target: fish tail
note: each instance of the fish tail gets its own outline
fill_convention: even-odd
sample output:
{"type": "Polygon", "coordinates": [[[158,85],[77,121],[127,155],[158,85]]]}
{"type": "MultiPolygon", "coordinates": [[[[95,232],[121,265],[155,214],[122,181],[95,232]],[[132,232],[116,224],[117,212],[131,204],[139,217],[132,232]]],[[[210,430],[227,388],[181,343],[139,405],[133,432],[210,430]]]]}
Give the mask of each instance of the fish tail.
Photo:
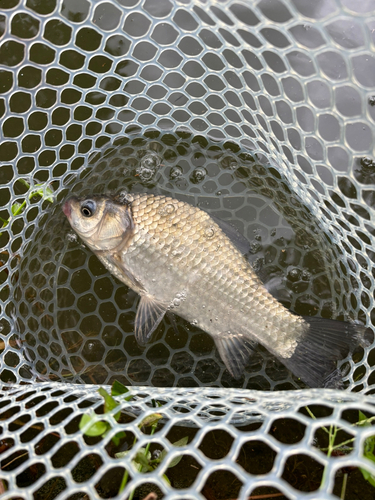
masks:
{"type": "Polygon", "coordinates": [[[365,344],[364,335],[366,327],[354,323],[350,323],[315,317],[302,317],[308,326],[303,336],[300,340],[292,356],[287,359],[283,358],[282,361],[293,373],[311,387],[318,387],[343,388],[342,378],[343,374],[336,366],[336,362],[343,359],[358,346],[365,344]]]}

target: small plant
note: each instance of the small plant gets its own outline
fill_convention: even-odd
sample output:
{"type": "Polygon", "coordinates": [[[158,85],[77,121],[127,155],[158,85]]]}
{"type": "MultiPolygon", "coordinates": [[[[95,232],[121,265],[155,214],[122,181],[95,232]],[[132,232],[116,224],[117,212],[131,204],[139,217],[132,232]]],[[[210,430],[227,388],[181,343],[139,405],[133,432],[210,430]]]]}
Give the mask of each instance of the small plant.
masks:
{"type": "MultiPolygon", "coordinates": [[[[160,465],[167,455],[167,451],[163,450],[157,457],[153,458],[150,451],[151,439],[146,447],[141,448],[132,460],[134,467],[140,472],[149,472],[154,470],[160,465]]],[[[87,436],[94,437],[105,437],[111,429],[111,425],[107,421],[97,420],[97,415],[93,412],[83,414],[79,426],[80,430],[87,436]]],[[[129,389],[119,382],[115,381],[112,386],[110,395],[103,387],[98,389],[98,393],[104,398],[104,413],[110,412],[119,406],[120,403],[114,398],[120,396],[124,401],[129,401],[134,397],[129,393],[129,389]]],[[[144,418],[139,424],[139,428],[151,427],[150,438],[155,432],[159,422],[162,417],[161,413],[154,413],[144,418]]],[[[111,439],[115,446],[119,445],[121,439],[126,437],[126,433],[122,431],[115,434],[111,439]]],[[[128,470],[125,471],[118,493],[121,493],[127,484],[129,476],[128,470]]],[[[188,437],[185,437],[173,443],[173,446],[179,447],[187,445],[188,437]]],[[[181,460],[184,455],[180,455],[172,460],[168,467],[169,468],[175,467],[181,460]]],[[[129,454],[131,450],[115,453],[115,457],[120,459],[129,454]]],[[[113,415],[116,421],[120,420],[121,410],[113,415]]],[[[170,484],[168,477],[163,473],[163,478],[170,484]]],[[[128,499],[133,500],[134,493],[134,489],[128,499]]],[[[132,446],[134,447],[137,441],[135,437],[132,446]]],[[[153,400],[155,407],[159,404],[153,400]]]]}
{"type": "MultiPolygon", "coordinates": [[[[3,223],[1,228],[5,228],[10,222],[12,218],[22,213],[26,206],[28,199],[29,201],[35,197],[40,197],[44,200],[48,201],[52,203],[54,200],[54,192],[47,183],[36,184],[31,188],[30,184],[22,178],[16,180],[22,184],[29,190],[25,199],[21,202],[14,202],[11,207],[11,216],[6,220],[0,217],[0,221],[3,223]]],[[[2,234],[0,231],[0,236],[2,234]]]]}
{"type": "MultiPolygon", "coordinates": [[[[363,453],[366,458],[375,463],[375,435],[369,437],[365,440],[363,453]]],[[[375,418],[373,417],[369,419],[359,410],[359,420],[357,425],[366,426],[371,426],[371,421],[375,418]]],[[[360,467],[360,470],[364,478],[375,488],[375,476],[364,469],[360,467]]]]}
{"type": "MultiPolygon", "coordinates": [[[[322,448],[322,451],[326,451],[328,457],[335,455],[342,455],[350,453],[354,448],[349,445],[354,442],[355,438],[350,438],[335,445],[337,435],[341,429],[337,426],[331,425],[329,429],[325,427],[321,427],[322,430],[328,434],[328,448],[322,448]]],[[[375,463],[375,435],[369,437],[365,440],[363,454],[365,457],[375,463]]],[[[368,418],[359,410],[359,420],[355,423],[351,425],[356,426],[371,426],[371,424],[375,419],[375,417],[368,418]]],[[[365,480],[369,482],[375,488],[375,476],[363,468],[359,468],[365,480]]],[[[346,472],[344,475],[340,499],[345,500],[345,495],[348,475],[346,472]]],[[[326,480],[326,468],[324,468],[321,484],[322,486],[326,480]]],[[[316,417],[308,407],[305,407],[311,418],[316,419],[316,417]]]]}

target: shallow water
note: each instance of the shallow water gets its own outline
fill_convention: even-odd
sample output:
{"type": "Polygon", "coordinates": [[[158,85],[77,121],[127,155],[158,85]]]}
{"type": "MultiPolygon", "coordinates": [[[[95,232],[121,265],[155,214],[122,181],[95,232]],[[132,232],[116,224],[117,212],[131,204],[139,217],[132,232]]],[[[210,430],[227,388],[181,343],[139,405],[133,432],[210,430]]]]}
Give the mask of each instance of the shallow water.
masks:
{"type": "MultiPolygon", "coordinates": [[[[72,232],[59,204],[50,215],[26,252],[21,265],[20,281],[15,293],[20,338],[27,361],[22,371],[26,378],[36,375],[40,378],[102,384],[117,379],[128,385],[179,386],[201,386],[210,385],[244,387],[259,389],[287,389],[302,385],[276,359],[260,347],[250,359],[242,380],[236,381],[230,376],[220,359],[210,336],[176,316],[179,334],[175,332],[168,318],[164,320],[145,349],[138,346],[133,335],[133,328],[138,296],[112,276],[72,232]]],[[[86,168],[77,179],[73,179],[65,194],[90,195],[124,190],[131,192],[149,192],[166,195],[188,202],[235,226],[249,242],[247,257],[258,272],[269,291],[286,306],[298,314],[346,319],[346,301],[350,285],[343,275],[346,270],[338,265],[338,250],[276,166],[269,165],[261,154],[255,154],[232,142],[218,143],[185,131],[167,133],[151,130],[143,136],[130,136],[117,139],[115,144],[94,155],[86,168]]]]}

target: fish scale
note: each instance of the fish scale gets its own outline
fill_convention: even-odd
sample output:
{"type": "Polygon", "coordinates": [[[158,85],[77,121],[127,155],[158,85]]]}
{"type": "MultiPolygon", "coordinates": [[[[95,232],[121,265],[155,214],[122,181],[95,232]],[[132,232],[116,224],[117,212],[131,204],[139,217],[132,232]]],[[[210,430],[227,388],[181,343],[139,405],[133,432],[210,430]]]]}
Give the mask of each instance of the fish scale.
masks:
{"type": "MultiPolygon", "coordinates": [[[[253,340],[260,340],[258,336],[263,334],[261,338],[264,344],[267,336],[272,341],[285,344],[290,336],[289,345],[297,337],[301,336],[301,319],[297,324],[297,332],[293,328],[295,321],[293,316],[267,292],[260,294],[255,294],[251,291],[259,286],[259,279],[244,258],[215,224],[216,235],[211,239],[207,239],[201,227],[199,233],[195,228],[199,223],[202,227],[203,221],[209,221],[211,226],[215,226],[207,214],[189,205],[180,203],[175,205],[175,211],[171,217],[165,219],[164,224],[159,224],[157,232],[163,235],[165,240],[170,235],[179,246],[184,236],[197,239],[200,245],[198,253],[191,251],[187,258],[178,260],[181,276],[185,276],[192,272],[209,277],[209,287],[215,289],[221,296],[220,300],[209,291],[205,293],[200,282],[197,290],[191,290],[188,297],[177,313],[189,321],[197,321],[197,325],[212,335],[216,335],[234,331],[247,335],[253,340]],[[209,304],[217,320],[212,322],[200,318],[203,312],[196,307],[202,303],[209,304]],[[238,305],[253,311],[260,321],[252,321],[253,331],[246,327],[249,320],[241,312],[237,311],[238,305]],[[267,309],[269,316],[268,320],[272,325],[273,334],[265,334],[264,318],[262,314],[257,315],[257,307],[267,309]],[[221,308],[217,307],[218,303],[223,305],[228,304],[237,312],[237,317],[232,317],[228,323],[228,312],[221,312],[221,308]],[[279,327],[279,315],[291,316],[291,326],[285,331],[285,317],[281,322],[283,330],[279,327]],[[197,254],[205,253],[205,260],[193,265],[197,254]],[[227,269],[224,276],[216,273],[216,268],[223,266],[227,269]],[[180,221],[189,219],[190,225],[179,225],[180,221]],[[190,296],[198,297],[197,301],[190,296]]],[[[155,213],[174,201],[170,198],[154,197],[150,195],[139,195],[134,197],[131,207],[133,216],[137,231],[143,232],[149,222],[150,212],[147,216],[142,208],[147,204],[155,204],[155,213]]],[[[147,229],[151,248],[153,232],[148,225],[147,229]]],[[[168,293],[162,297],[167,302],[171,302],[174,298],[168,293]]],[[[128,252],[136,252],[139,248],[136,243],[134,249],[130,247],[128,252]]],[[[142,254],[147,252],[144,243],[141,250],[142,254]]],[[[164,247],[159,244],[159,250],[162,256],[164,247]]],[[[151,286],[150,293],[158,293],[151,286]]],[[[274,350],[271,345],[266,345],[270,350],[274,350]]]]}
{"type": "Polygon", "coordinates": [[[120,193],[111,197],[96,197],[80,200],[72,197],[63,207],[72,226],[106,266],[115,276],[140,294],[141,298],[135,321],[135,333],[138,343],[143,344],[149,341],[166,312],[173,312],[211,335],[227,368],[234,378],[240,378],[251,353],[254,343],[261,343],[307,384],[316,386],[341,383],[341,374],[335,370],[335,361],[342,358],[359,340],[361,326],[319,318],[300,317],[289,311],[267,291],[252,267],[230,238],[228,229],[213,220],[209,214],[189,204],[159,195],[120,193]]]}

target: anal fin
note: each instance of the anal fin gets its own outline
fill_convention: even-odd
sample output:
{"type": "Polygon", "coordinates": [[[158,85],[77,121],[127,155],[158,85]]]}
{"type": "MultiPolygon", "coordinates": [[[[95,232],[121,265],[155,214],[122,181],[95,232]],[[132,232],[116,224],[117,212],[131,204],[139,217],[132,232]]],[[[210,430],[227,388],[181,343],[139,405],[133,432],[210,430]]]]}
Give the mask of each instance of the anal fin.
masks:
{"type": "Polygon", "coordinates": [[[162,320],[167,310],[167,306],[158,301],[152,297],[145,295],[143,295],[138,306],[135,322],[135,336],[138,344],[145,345],[162,320]]]}
{"type": "Polygon", "coordinates": [[[249,339],[239,334],[218,334],[214,339],[221,358],[233,378],[240,379],[243,374],[244,368],[249,359],[249,357],[253,352],[249,339]]]}

